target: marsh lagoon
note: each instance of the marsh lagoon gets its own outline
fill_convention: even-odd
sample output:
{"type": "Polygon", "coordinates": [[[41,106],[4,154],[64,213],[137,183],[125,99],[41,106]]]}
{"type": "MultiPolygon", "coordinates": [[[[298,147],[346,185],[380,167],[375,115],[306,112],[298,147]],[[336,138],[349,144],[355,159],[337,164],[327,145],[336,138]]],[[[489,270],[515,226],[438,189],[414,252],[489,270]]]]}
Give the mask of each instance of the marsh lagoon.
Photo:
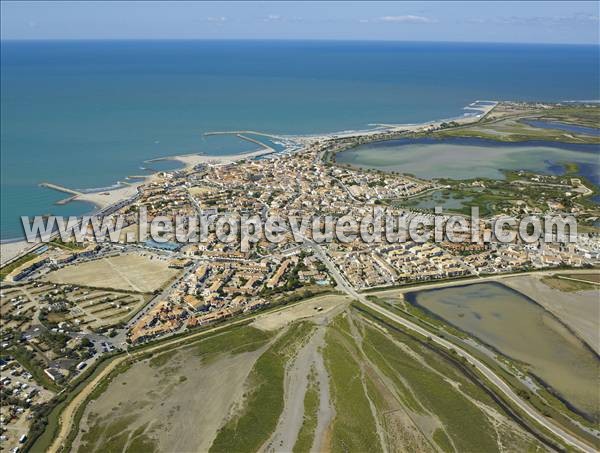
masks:
{"type": "Polygon", "coordinates": [[[587,178],[595,184],[600,184],[600,145],[571,144],[537,141],[510,143],[474,138],[446,138],[442,140],[430,138],[392,140],[366,144],[336,154],[336,162],[363,168],[368,168],[412,174],[418,177],[430,179],[439,178],[464,179],[480,178],[505,179],[501,170],[527,170],[538,173],[559,175],[564,174],[564,164],[569,163],[577,163],[579,175],[587,178]]]}
{"type": "Polygon", "coordinates": [[[426,310],[449,323],[481,340],[506,356],[526,364],[531,372],[551,387],[566,401],[575,408],[596,420],[600,418],[598,379],[600,371],[600,362],[593,352],[588,348],[558,320],[527,297],[518,292],[498,283],[483,283],[407,293],[406,298],[409,302],[426,310]]]}

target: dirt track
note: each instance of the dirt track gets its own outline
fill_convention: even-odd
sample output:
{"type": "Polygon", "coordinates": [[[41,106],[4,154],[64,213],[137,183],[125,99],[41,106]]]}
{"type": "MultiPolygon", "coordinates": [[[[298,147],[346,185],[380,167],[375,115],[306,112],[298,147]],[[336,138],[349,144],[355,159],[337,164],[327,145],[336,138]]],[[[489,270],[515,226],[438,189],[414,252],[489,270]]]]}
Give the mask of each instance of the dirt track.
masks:
{"type": "MultiPolygon", "coordinates": [[[[350,301],[347,297],[334,295],[317,297],[311,301],[297,306],[293,311],[286,312],[284,318],[276,317],[270,322],[278,322],[289,317],[304,318],[309,317],[317,324],[317,328],[309,340],[298,353],[295,359],[288,367],[286,371],[284,397],[284,408],[275,431],[263,448],[264,452],[291,452],[294,446],[304,419],[304,399],[308,384],[308,375],[311,369],[315,369],[319,392],[319,407],[313,447],[312,451],[324,451],[321,447],[324,435],[333,417],[333,408],[330,400],[329,385],[329,377],[323,361],[321,350],[325,343],[325,333],[327,326],[335,316],[345,309],[350,301]],[[322,307],[322,311],[314,310],[318,307],[322,307]]],[[[265,320],[257,320],[257,323],[265,324],[265,320]]]]}
{"type": "Polygon", "coordinates": [[[275,431],[263,451],[272,452],[291,452],[294,446],[303,422],[304,412],[304,398],[308,385],[308,375],[312,367],[314,367],[319,388],[319,408],[313,450],[322,451],[321,442],[323,435],[333,416],[333,409],[331,405],[329,394],[329,379],[320,350],[324,345],[324,338],[327,320],[323,320],[320,324],[308,342],[299,352],[296,358],[286,371],[285,392],[285,399],[284,408],[275,431]]]}
{"type": "Polygon", "coordinates": [[[186,343],[192,340],[202,337],[208,333],[220,330],[245,321],[238,321],[233,323],[202,331],[184,338],[174,339],[143,350],[138,352],[133,353],[129,356],[125,355],[117,358],[112,361],[101,371],[69,402],[61,413],[59,419],[59,429],[57,435],[47,451],[49,453],[54,453],[62,450],[71,429],[74,417],[77,411],[86,400],[96,386],[116,368],[130,358],[138,357],[145,353],[157,351],[166,347],[186,343]]]}
{"type": "MultiPolygon", "coordinates": [[[[136,358],[149,352],[156,352],[167,347],[184,345],[209,333],[224,329],[248,321],[246,319],[225,324],[211,329],[203,330],[188,336],[167,341],[130,354],[115,358],[86,385],[65,407],[59,417],[59,427],[57,435],[47,451],[53,453],[61,451],[68,436],[76,413],[97,385],[122,363],[130,358],[136,358]]],[[[276,309],[266,313],[261,313],[251,316],[258,321],[252,324],[256,328],[277,329],[294,320],[317,315],[324,318],[338,311],[333,309],[337,307],[342,303],[347,303],[350,299],[344,296],[334,295],[330,296],[320,296],[276,309]],[[325,309],[321,312],[314,309],[321,306],[325,309]]]]}
{"type": "MultiPolygon", "coordinates": [[[[225,352],[205,362],[196,354],[196,348],[179,348],[169,354],[168,360],[160,366],[153,365],[149,359],[136,362],[126,371],[115,377],[102,395],[87,406],[79,425],[79,434],[73,443],[72,451],[84,452],[90,449],[81,442],[86,440],[85,433],[104,429],[108,433],[113,425],[127,419],[123,451],[133,447],[134,433],[144,432],[159,451],[208,451],[223,420],[227,418],[230,408],[242,400],[246,380],[256,360],[267,349],[266,345],[254,351],[232,354],[225,352]]],[[[93,445],[97,450],[110,440],[101,436],[95,437],[93,445]]]]}

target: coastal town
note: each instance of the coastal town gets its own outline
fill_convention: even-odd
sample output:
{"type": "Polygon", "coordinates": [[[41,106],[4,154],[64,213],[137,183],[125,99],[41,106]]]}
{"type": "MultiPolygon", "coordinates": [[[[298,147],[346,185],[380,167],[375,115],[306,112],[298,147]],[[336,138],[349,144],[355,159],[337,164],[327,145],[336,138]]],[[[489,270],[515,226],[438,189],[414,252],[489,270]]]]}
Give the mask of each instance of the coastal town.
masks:
{"type": "Polygon", "coordinates": [[[0,453],[600,453],[600,3],[596,1],[326,1],[0,0],[0,453]]]}
{"type": "MultiPolygon", "coordinates": [[[[401,287],[423,283],[565,268],[590,268],[600,263],[600,239],[595,229],[580,230],[575,243],[514,242],[502,243],[489,240],[492,221],[499,214],[574,214],[587,221],[597,217],[597,209],[580,202],[593,192],[581,179],[521,172],[510,180],[511,187],[525,186],[533,190],[548,189],[544,205],[515,201],[506,209],[478,219],[480,236],[473,242],[360,241],[342,242],[313,236],[298,244],[288,230],[277,243],[261,238],[246,249],[237,241],[222,244],[210,228],[206,242],[181,244],[174,239],[176,231],[166,232],[164,241],[138,240],[138,213],[143,209],[151,222],[155,217],[200,216],[213,220],[230,213],[257,215],[263,219],[272,216],[321,216],[362,218],[382,209],[396,218],[431,220],[433,212],[407,207],[407,202],[437,191],[453,189],[446,181],[429,180],[398,172],[363,169],[335,163],[335,154],[363,143],[448,129],[447,123],[422,125],[421,129],[394,127],[367,132],[308,137],[270,137],[286,144],[281,151],[269,148],[269,153],[222,162],[215,158],[193,163],[180,170],[159,173],[140,185],[126,203],[119,201],[107,216],[124,216],[126,223],[117,242],[96,242],[91,228],[81,243],[63,242],[58,238],[31,247],[24,255],[3,263],[0,302],[2,336],[1,385],[3,404],[0,425],[3,451],[17,451],[33,430],[40,431],[35,417],[51,398],[75,381],[100,358],[161,338],[174,337],[272,306],[282,305],[317,295],[341,292],[338,281],[346,282],[354,291],[401,287]]],[[[495,183],[483,179],[468,181],[469,186],[481,188],[495,183]]]]}

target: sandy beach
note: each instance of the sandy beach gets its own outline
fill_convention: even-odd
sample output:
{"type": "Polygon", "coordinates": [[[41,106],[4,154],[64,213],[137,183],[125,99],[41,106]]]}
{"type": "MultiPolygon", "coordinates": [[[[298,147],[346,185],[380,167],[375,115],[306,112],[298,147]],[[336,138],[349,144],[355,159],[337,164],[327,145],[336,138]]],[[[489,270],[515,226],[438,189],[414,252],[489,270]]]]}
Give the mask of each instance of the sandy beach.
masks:
{"type": "Polygon", "coordinates": [[[0,245],[0,264],[4,265],[3,264],[24,253],[28,251],[33,247],[37,246],[37,243],[29,243],[24,240],[20,240],[18,241],[2,243],[0,245]]]}
{"type": "MultiPolygon", "coordinates": [[[[138,187],[148,182],[149,179],[154,177],[154,174],[145,179],[137,181],[131,184],[125,184],[118,188],[102,191],[87,193],[65,188],[64,192],[73,196],[68,201],[82,201],[92,203],[97,209],[95,210],[101,210],[107,207],[129,198],[136,194],[138,187]]],[[[0,244],[0,264],[3,264],[29,251],[39,245],[40,242],[30,243],[23,239],[9,242],[4,242],[0,244]]],[[[57,185],[55,190],[62,191],[57,185]]]]}
{"type": "MultiPolygon", "coordinates": [[[[147,183],[158,176],[158,172],[145,178],[132,183],[124,184],[120,187],[113,189],[95,192],[82,192],[62,187],[57,185],[53,185],[53,190],[59,190],[64,189],[64,192],[72,196],[68,201],[82,201],[94,204],[99,211],[127,199],[135,195],[139,187],[147,183]]],[[[185,166],[185,170],[189,170],[199,164],[220,165],[228,164],[237,161],[269,154],[275,152],[272,148],[267,147],[252,152],[220,156],[214,156],[193,154],[173,156],[164,159],[176,160],[182,162],[185,166]]],[[[0,244],[0,265],[7,262],[37,246],[39,243],[29,243],[24,240],[16,240],[18,241],[5,242],[0,244]]]]}
{"type": "Polygon", "coordinates": [[[88,202],[93,204],[100,209],[103,209],[114,204],[131,197],[137,193],[138,188],[149,180],[147,179],[130,184],[124,185],[118,188],[99,192],[92,192],[88,193],[84,192],[80,192],[72,199],[74,200],[88,202]]]}
{"type": "Polygon", "coordinates": [[[465,125],[478,122],[490,112],[498,103],[497,101],[475,101],[464,109],[475,110],[480,113],[459,117],[437,120],[423,123],[411,124],[391,124],[375,123],[370,125],[375,127],[396,129],[414,132],[421,132],[432,127],[438,127],[445,122],[455,122],[462,126],[465,125]],[[487,104],[477,104],[480,102],[484,102],[487,104]]]}
{"type": "MultiPolygon", "coordinates": [[[[150,180],[157,177],[157,173],[113,189],[87,193],[52,184],[48,185],[53,189],[63,191],[72,196],[67,202],[78,200],[91,203],[101,210],[132,197],[137,191],[139,187],[145,184],[150,180]]],[[[148,162],[163,160],[175,160],[181,162],[184,166],[184,170],[188,171],[201,164],[214,165],[223,165],[242,160],[274,153],[275,149],[253,139],[243,136],[242,132],[261,134],[254,131],[236,131],[232,132],[223,132],[223,134],[234,134],[243,139],[259,144],[264,147],[251,152],[217,156],[201,154],[185,154],[150,160],[148,162]]],[[[423,130],[431,125],[438,126],[443,120],[432,121],[432,122],[417,124],[377,124],[377,129],[362,131],[349,131],[302,137],[294,137],[299,142],[310,142],[316,139],[327,139],[333,136],[338,137],[360,135],[368,135],[380,133],[386,129],[409,130],[414,131],[423,130]]],[[[0,244],[1,259],[0,263],[4,263],[24,253],[36,245],[23,240],[0,244]]],[[[454,119],[461,124],[465,124],[477,121],[488,113],[497,104],[481,105],[477,101],[468,106],[473,110],[479,110],[481,114],[454,119]]]]}
{"type": "Polygon", "coordinates": [[[200,164],[222,165],[249,158],[253,158],[272,153],[275,151],[271,148],[266,148],[246,153],[220,156],[215,156],[195,154],[191,154],[174,156],[166,159],[175,160],[181,162],[185,165],[185,169],[188,170],[200,164]]]}

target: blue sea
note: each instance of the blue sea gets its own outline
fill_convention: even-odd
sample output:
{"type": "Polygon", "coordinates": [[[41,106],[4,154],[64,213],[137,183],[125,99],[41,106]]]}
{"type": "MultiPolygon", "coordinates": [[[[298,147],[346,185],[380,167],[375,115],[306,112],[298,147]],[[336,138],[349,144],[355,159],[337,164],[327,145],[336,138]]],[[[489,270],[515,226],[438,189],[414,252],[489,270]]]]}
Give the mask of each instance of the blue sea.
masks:
{"type": "Polygon", "coordinates": [[[218,155],[250,150],[253,146],[231,137],[203,137],[204,132],[216,130],[251,129],[275,133],[303,134],[367,128],[369,123],[411,123],[463,115],[465,106],[478,99],[558,100],[599,100],[599,46],[430,43],[258,41],[5,41],[1,42],[1,239],[21,237],[19,215],[80,214],[93,210],[87,203],[53,204],[66,195],[37,186],[43,180],[78,189],[108,187],[130,175],[137,175],[163,164],[143,162],[156,157],[196,152],[218,155]]]}

